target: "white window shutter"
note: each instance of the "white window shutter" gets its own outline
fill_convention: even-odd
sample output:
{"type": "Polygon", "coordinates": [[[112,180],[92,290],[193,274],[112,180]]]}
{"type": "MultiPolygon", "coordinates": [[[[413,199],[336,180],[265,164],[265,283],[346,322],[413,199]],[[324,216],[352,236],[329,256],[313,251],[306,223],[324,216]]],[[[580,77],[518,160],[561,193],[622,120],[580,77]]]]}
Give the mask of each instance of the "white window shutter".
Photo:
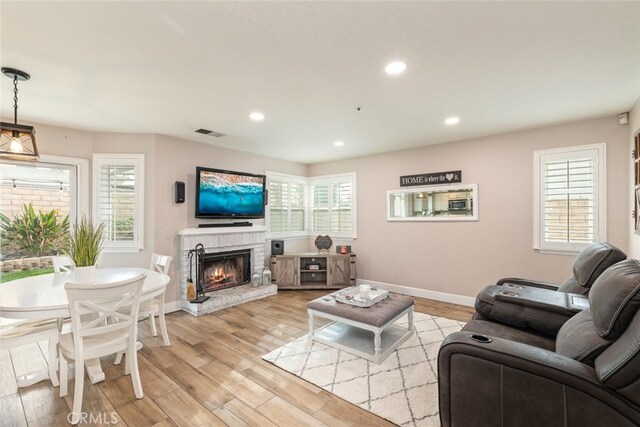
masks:
{"type": "Polygon", "coordinates": [[[94,189],[94,204],[93,215],[96,222],[105,224],[104,237],[106,251],[136,251],[143,248],[143,183],[144,179],[143,170],[144,155],[95,154],[93,167],[94,189]]]}
{"type": "Polygon", "coordinates": [[[534,191],[534,248],[545,251],[576,252],[594,241],[606,239],[605,220],[606,197],[605,144],[595,144],[587,146],[578,146],[556,149],[536,151],[534,155],[535,186],[534,191]]]}
{"type": "Polygon", "coordinates": [[[306,196],[306,178],[289,175],[283,175],[267,172],[269,183],[269,216],[267,220],[269,227],[269,232],[274,235],[300,235],[306,232],[307,203],[306,196]]]}

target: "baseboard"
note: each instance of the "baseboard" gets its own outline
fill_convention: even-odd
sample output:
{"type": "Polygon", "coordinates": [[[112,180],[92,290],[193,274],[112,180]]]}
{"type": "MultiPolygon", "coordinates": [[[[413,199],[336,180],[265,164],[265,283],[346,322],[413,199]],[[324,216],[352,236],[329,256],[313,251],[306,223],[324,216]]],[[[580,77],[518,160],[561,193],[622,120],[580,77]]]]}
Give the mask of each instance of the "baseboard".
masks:
{"type": "Polygon", "coordinates": [[[177,300],[175,301],[167,302],[166,301],[164,305],[165,309],[165,313],[169,313],[173,312],[180,311],[182,310],[182,306],[181,301],[177,300]]]}
{"type": "Polygon", "coordinates": [[[445,302],[457,304],[466,306],[473,307],[475,303],[475,298],[466,296],[416,288],[381,282],[363,279],[356,279],[356,285],[365,284],[375,285],[376,287],[400,294],[425,298],[445,302]]]}

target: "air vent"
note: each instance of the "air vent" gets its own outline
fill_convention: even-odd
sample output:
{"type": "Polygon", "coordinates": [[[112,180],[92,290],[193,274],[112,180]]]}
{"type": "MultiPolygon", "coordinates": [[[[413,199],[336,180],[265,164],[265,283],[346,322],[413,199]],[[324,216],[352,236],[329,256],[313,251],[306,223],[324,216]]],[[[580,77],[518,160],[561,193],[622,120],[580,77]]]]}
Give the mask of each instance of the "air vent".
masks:
{"type": "Polygon", "coordinates": [[[194,131],[197,133],[207,135],[218,138],[225,136],[227,134],[217,132],[210,130],[201,128],[194,131]]]}

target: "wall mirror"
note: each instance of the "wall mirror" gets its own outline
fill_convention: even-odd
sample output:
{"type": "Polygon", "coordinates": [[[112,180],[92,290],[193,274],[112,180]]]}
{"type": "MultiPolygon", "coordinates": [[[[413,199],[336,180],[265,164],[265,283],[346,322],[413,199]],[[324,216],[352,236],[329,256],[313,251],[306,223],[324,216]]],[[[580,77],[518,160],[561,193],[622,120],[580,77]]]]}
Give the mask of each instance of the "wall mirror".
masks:
{"type": "Polygon", "coordinates": [[[387,221],[478,221],[478,184],[458,184],[453,185],[430,187],[414,187],[406,189],[393,190],[387,191],[387,221]]]}

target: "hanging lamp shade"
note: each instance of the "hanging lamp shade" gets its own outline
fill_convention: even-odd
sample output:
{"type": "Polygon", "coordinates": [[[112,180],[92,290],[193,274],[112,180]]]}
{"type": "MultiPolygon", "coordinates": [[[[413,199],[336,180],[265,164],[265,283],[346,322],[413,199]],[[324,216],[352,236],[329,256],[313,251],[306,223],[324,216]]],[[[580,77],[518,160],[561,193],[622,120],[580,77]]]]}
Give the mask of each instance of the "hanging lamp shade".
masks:
{"type": "Polygon", "coordinates": [[[18,81],[24,81],[29,80],[30,75],[22,71],[4,66],[1,70],[6,76],[12,78],[14,86],[14,123],[0,122],[0,158],[16,160],[38,160],[39,156],[35,136],[35,131],[33,126],[23,125],[17,123],[18,93],[17,85],[18,81]]]}

